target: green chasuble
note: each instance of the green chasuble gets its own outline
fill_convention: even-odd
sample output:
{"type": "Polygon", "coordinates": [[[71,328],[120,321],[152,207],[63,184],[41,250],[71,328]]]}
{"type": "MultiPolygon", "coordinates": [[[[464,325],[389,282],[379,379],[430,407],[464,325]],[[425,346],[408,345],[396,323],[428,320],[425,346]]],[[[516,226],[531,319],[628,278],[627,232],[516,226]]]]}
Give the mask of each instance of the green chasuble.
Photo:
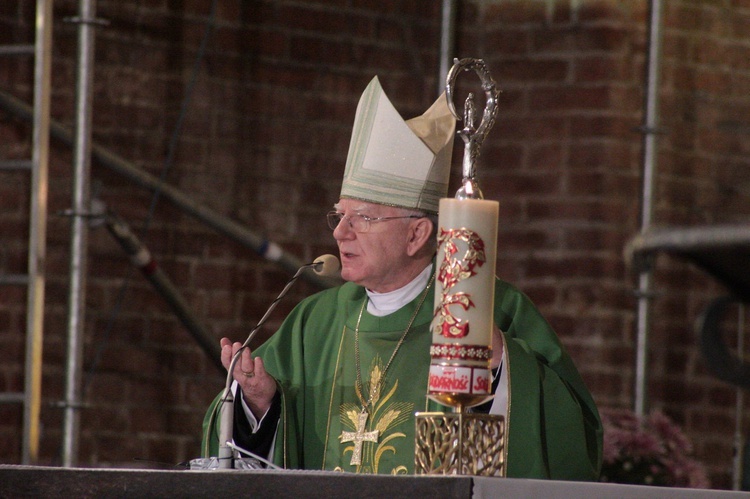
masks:
{"type": "MultiPolygon", "coordinates": [[[[422,294],[401,309],[382,318],[367,313],[365,289],[350,282],[304,299],[288,316],[277,333],[253,353],[263,357],[267,371],[275,377],[282,395],[282,413],[276,439],[274,461],[285,468],[336,470],[362,473],[413,474],[415,411],[452,411],[426,398],[432,336],[429,327],[433,312],[434,288],[430,288],[421,307],[422,294]],[[357,376],[355,336],[358,321],[361,380],[368,417],[360,429],[362,404],[355,391],[357,376]],[[387,370],[383,384],[377,384],[400,338],[418,308],[413,324],[387,370]],[[360,454],[360,464],[352,464],[353,453],[360,454]]],[[[506,457],[507,477],[598,480],[601,457],[602,434],[598,411],[578,372],[551,328],[526,296],[506,282],[496,280],[494,320],[504,333],[509,385],[506,457]]],[[[204,422],[203,448],[205,456],[218,454],[218,419],[215,414],[220,394],[207,412],[204,422]]]]}

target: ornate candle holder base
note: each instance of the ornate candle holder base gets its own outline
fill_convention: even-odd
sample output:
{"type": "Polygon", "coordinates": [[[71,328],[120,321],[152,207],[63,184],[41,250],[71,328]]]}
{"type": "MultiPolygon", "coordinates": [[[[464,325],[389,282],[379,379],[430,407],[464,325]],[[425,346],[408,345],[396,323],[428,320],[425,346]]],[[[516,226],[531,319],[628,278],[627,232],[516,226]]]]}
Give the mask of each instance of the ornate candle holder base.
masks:
{"type": "Polygon", "coordinates": [[[504,416],[474,413],[466,413],[463,409],[459,412],[453,413],[429,412],[416,414],[415,450],[415,474],[450,475],[505,476],[505,423],[504,416]]]}

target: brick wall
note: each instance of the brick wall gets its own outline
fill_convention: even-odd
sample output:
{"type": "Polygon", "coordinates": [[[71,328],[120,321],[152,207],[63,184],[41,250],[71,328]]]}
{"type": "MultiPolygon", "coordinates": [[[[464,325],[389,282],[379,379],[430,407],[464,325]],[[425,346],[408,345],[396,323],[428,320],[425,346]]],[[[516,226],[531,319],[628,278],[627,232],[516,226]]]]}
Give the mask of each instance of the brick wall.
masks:
{"type": "MultiPolygon", "coordinates": [[[[210,0],[99,0],[98,15],[111,23],[97,31],[95,50],[93,136],[95,143],[188,194],[192,200],[240,223],[304,261],[324,252],[336,252],[322,216],[337,199],[356,101],[375,73],[405,118],[421,113],[435,99],[440,19],[439,2],[381,1],[220,1],[212,19],[210,0]],[[192,77],[208,22],[213,26],[193,82],[192,77]]],[[[633,404],[636,276],[623,257],[624,245],[639,230],[642,108],[649,2],[600,0],[470,1],[458,1],[456,56],[485,58],[502,90],[499,119],[481,153],[479,181],[486,197],[500,201],[502,219],[498,245],[498,274],[528,292],[557,330],[601,407],[629,407],[633,404]]],[[[103,228],[92,228],[89,237],[84,359],[84,393],[79,460],[83,466],[138,466],[137,459],[175,463],[198,456],[202,412],[224,380],[159,296],[103,228]]],[[[678,0],[665,5],[658,164],[654,224],[664,226],[745,221],[748,215],[747,98],[749,87],[746,46],[750,36],[750,4],[678,0]]],[[[159,198],[151,214],[152,193],[95,160],[92,166],[92,191],[145,239],[163,269],[213,336],[242,340],[289,277],[288,273],[159,198]]],[[[651,406],[663,409],[686,429],[717,488],[730,487],[735,389],[709,375],[698,348],[693,325],[708,302],[724,291],[715,281],[682,261],[662,256],[656,260],[649,365],[651,406]]],[[[42,463],[59,464],[65,370],[70,222],[58,214],[71,206],[71,148],[56,140],[52,142],[44,357],[42,463]]],[[[28,178],[24,173],[0,173],[0,272],[24,272],[27,232],[28,178]]],[[[76,29],[62,19],[77,13],[77,1],[55,1],[52,116],[68,127],[74,121],[76,29]]],[[[19,391],[23,385],[25,290],[0,286],[0,391],[19,391]]],[[[13,0],[0,5],[0,43],[30,41],[33,29],[33,0],[13,0]]],[[[0,159],[28,158],[30,141],[28,124],[0,109],[0,159]]],[[[0,89],[30,103],[32,65],[28,59],[1,57],[0,89]]],[[[0,462],[20,462],[21,408],[0,404],[0,462]]],[[[316,288],[301,282],[278,308],[264,334],[270,333],[296,301],[316,288]]]]}

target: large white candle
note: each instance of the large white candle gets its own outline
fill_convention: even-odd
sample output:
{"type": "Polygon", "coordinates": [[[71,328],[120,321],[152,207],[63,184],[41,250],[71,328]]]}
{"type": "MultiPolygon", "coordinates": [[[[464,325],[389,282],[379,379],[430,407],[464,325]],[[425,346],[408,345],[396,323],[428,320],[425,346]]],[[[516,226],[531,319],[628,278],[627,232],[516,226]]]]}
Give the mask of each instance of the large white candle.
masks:
{"type": "Polygon", "coordinates": [[[433,337],[431,351],[429,394],[440,401],[474,401],[491,393],[490,368],[492,340],[498,213],[499,202],[490,200],[442,198],[439,205],[438,242],[434,317],[431,325],[433,337]]]}

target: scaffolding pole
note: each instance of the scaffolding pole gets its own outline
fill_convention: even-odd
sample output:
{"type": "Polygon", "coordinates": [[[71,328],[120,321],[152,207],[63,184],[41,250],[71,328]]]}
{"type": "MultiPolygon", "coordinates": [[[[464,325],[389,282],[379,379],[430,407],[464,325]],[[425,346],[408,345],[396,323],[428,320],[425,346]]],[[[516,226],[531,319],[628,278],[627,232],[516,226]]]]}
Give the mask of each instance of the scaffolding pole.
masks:
{"type": "MultiPolygon", "coordinates": [[[[662,8],[660,0],[651,0],[650,7],[649,38],[646,83],[646,91],[643,132],[643,186],[641,214],[641,235],[650,228],[653,215],[654,181],[657,154],[658,96],[661,35],[661,16],[662,8]]],[[[638,290],[635,380],[634,393],[634,412],[642,417],[646,411],[648,378],[647,374],[648,334],[650,326],[650,308],[652,296],[651,285],[651,270],[647,267],[640,272],[638,290]]]]}
{"type": "Polygon", "coordinates": [[[446,78],[453,63],[453,58],[455,38],[456,0],[442,0],[441,13],[440,47],[439,60],[439,71],[437,76],[438,88],[438,96],[445,90],[446,82],[446,78]]]}
{"type": "Polygon", "coordinates": [[[72,199],[73,204],[71,226],[69,297],[68,304],[68,335],[63,430],[62,461],[65,468],[77,465],[80,427],[81,389],[86,287],[86,266],[88,234],[91,139],[93,66],[94,48],[95,0],[81,0],[79,7],[79,17],[70,20],[78,24],[78,58],[76,100],[76,128],[73,163],[74,173],[72,199]]]}
{"type": "Polygon", "coordinates": [[[25,383],[24,406],[24,425],[22,451],[22,463],[32,464],[38,461],[39,451],[42,372],[42,356],[45,280],[47,199],[48,195],[48,174],[51,74],[52,8],[53,0],[37,0],[34,75],[34,95],[32,153],[32,165],[28,267],[25,383]]]}

